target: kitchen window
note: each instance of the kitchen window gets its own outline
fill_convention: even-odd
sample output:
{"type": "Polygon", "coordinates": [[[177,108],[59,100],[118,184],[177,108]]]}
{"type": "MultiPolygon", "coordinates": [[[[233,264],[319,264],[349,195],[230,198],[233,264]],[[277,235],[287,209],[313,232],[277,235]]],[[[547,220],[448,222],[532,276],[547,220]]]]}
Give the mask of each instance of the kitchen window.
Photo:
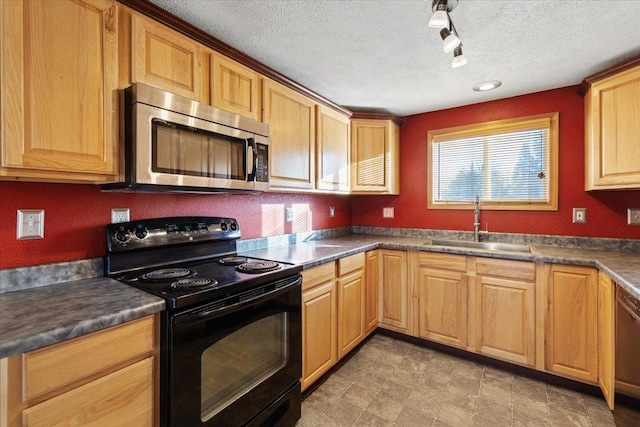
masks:
{"type": "Polygon", "coordinates": [[[483,209],[506,210],[557,210],[558,130],[558,112],[546,114],[429,131],[427,135],[428,151],[428,209],[456,209],[473,208],[473,202],[478,194],[483,209]]]}

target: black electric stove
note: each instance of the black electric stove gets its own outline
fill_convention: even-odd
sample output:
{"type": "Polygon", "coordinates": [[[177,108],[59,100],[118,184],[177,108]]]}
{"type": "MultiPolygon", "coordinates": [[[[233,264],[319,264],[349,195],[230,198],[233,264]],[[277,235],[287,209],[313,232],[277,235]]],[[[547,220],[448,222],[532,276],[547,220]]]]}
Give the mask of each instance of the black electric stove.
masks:
{"type": "Polygon", "coordinates": [[[104,268],[107,276],[163,298],[168,309],[160,313],[160,427],[272,426],[293,426],[301,415],[301,393],[299,380],[302,374],[301,267],[287,263],[244,257],[237,254],[236,241],[242,235],[236,219],[216,217],[173,217],[149,219],[106,226],[107,254],[104,268]]]}

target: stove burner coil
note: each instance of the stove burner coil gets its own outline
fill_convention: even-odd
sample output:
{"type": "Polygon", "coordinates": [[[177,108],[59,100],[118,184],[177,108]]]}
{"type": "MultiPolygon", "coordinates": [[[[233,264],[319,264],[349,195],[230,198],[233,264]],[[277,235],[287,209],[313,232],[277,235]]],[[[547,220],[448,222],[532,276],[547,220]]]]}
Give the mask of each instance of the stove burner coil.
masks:
{"type": "Polygon", "coordinates": [[[270,261],[256,261],[242,264],[236,267],[237,270],[241,272],[253,274],[257,274],[277,270],[282,267],[276,262],[270,261]]]}
{"type": "Polygon", "coordinates": [[[185,279],[181,279],[174,282],[171,285],[172,288],[189,289],[198,288],[208,286],[213,286],[219,283],[215,279],[200,278],[187,278],[185,279]]]}
{"type": "Polygon", "coordinates": [[[169,268],[167,269],[162,269],[156,270],[143,274],[139,279],[143,281],[154,282],[170,280],[184,278],[196,275],[194,271],[188,269],[182,268],[169,268]]]}
{"type": "Polygon", "coordinates": [[[238,256],[229,256],[231,257],[226,257],[219,260],[219,264],[224,265],[228,265],[235,266],[243,264],[247,262],[249,258],[238,256]]]}

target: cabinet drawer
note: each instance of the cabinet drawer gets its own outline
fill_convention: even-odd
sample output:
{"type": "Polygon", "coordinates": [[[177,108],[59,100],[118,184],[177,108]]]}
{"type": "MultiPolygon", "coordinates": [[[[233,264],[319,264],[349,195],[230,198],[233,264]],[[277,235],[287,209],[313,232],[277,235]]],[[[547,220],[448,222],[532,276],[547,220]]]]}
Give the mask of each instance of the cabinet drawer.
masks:
{"type": "Polygon", "coordinates": [[[491,276],[504,277],[529,281],[535,281],[535,264],[531,262],[506,260],[501,259],[485,258],[478,257],[475,261],[476,274],[480,275],[491,276]]]}
{"type": "Polygon", "coordinates": [[[335,278],[335,263],[332,262],[320,265],[307,270],[303,270],[302,274],[303,278],[302,291],[310,289],[318,285],[326,282],[335,278]]]}
{"type": "Polygon", "coordinates": [[[338,260],[338,276],[342,276],[346,274],[359,269],[363,269],[365,264],[365,253],[361,252],[338,260]]]}
{"type": "Polygon", "coordinates": [[[24,399],[27,400],[95,374],[144,354],[152,354],[154,346],[155,333],[153,316],[148,316],[140,319],[40,349],[25,353],[22,358],[24,378],[24,399]]]}
{"type": "Polygon", "coordinates": [[[454,270],[466,273],[467,269],[466,255],[447,254],[428,252],[420,252],[420,266],[431,266],[440,269],[454,270]]]}
{"type": "Polygon", "coordinates": [[[46,427],[56,425],[106,426],[152,426],[154,417],[153,410],[153,356],[103,377],[25,410],[22,415],[23,427],[46,427]]]}

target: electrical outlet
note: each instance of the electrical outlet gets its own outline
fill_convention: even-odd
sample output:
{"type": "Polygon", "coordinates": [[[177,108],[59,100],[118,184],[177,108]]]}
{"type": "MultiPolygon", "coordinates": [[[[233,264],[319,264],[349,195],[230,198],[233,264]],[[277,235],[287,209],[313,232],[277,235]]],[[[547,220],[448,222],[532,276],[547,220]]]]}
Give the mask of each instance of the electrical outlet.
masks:
{"type": "Polygon", "coordinates": [[[44,238],[44,210],[17,210],[17,223],[16,236],[18,240],[33,239],[39,239],[44,238]]]}
{"type": "Polygon", "coordinates": [[[287,209],[286,207],[286,222],[293,222],[294,218],[294,210],[292,207],[288,207],[287,209]]]}
{"type": "Polygon", "coordinates": [[[384,207],[383,210],[383,218],[394,218],[394,208],[392,207],[384,207]]]}
{"type": "Polygon", "coordinates": [[[640,208],[628,208],[627,212],[628,216],[627,221],[628,225],[640,225],[640,208]]]}
{"type": "Polygon", "coordinates": [[[334,218],[335,216],[335,208],[334,206],[330,206],[329,209],[329,214],[330,218],[334,218]]]}
{"type": "Polygon", "coordinates": [[[573,208],[573,223],[579,224],[583,224],[587,222],[586,217],[586,208],[573,208]]]}
{"type": "Polygon", "coordinates": [[[128,208],[119,208],[115,209],[111,209],[111,221],[112,223],[116,223],[129,222],[130,220],[130,212],[128,208]]]}

